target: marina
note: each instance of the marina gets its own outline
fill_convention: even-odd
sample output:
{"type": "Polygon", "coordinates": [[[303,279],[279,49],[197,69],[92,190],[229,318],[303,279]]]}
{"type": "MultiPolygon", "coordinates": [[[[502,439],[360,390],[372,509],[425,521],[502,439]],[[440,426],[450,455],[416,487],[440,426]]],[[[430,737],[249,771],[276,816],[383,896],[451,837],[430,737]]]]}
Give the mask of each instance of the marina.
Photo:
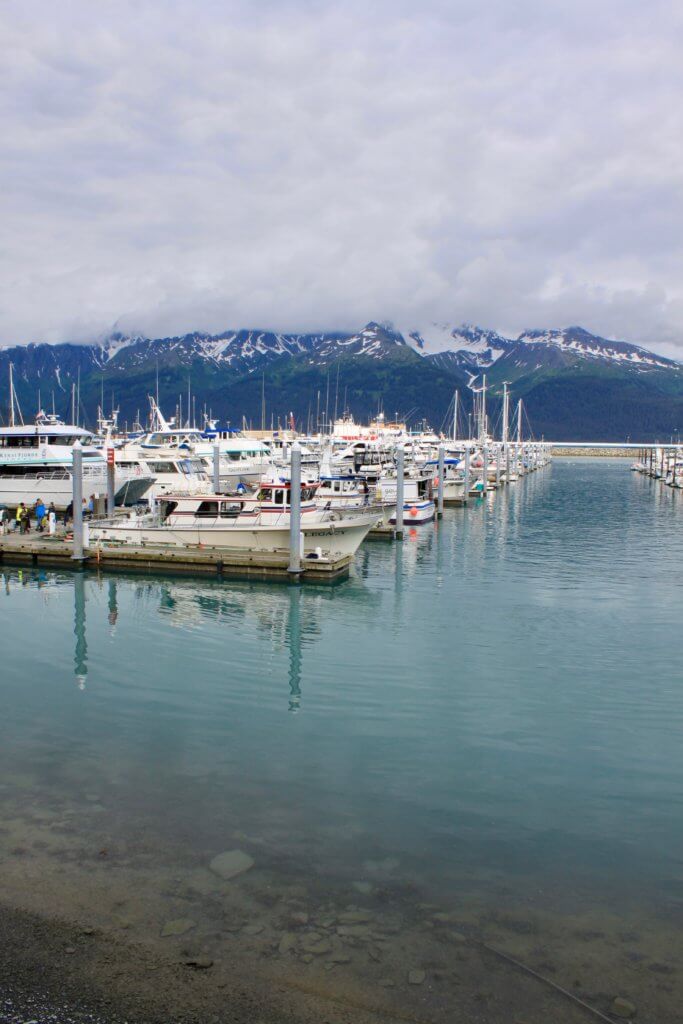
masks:
{"type": "Polygon", "coordinates": [[[649,485],[620,460],[564,459],[406,532],[400,544],[363,544],[339,586],[270,587],[256,581],[174,574],[171,569],[89,566],[87,573],[47,564],[10,565],[6,552],[20,537],[3,538],[4,715],[0,724],[3,819],[0,841],[5,897],[21,910],[68,919],[73,971],[111,935],[122,966],[132,945],[168,985],[169,1011],[199,997],[172,965],[207,962],[201,987],[202,1013],[225,1004],[225,985],[243,995],[252,983],[280,1008],[327,1019],[450,1021],[454,1004],[465,1019],[578,1022],[591,1018],[571,996],[607,1014],[617,997],[637,1007],[639,1018],[665,1024],[677,1021],[681,928],[680,797],[683,772],[678,736],[683,719],[680,689],[667,668],[676,662],[680,502],[666,488],[653,506],[649,485]]]}

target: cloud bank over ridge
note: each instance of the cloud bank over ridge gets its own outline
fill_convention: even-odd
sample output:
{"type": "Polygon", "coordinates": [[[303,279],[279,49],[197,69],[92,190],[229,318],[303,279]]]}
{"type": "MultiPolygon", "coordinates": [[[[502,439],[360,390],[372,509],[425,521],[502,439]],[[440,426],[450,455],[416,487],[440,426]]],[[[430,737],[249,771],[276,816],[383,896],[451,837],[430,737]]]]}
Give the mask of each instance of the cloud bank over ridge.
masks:
{"type": "Polygon", "coordinates": [[[71,2],[59,4],[6,3],[0,11],[3,64],[1,93],[0,343],[91,339],[115,326],[154,335],[243,326],[289,330],[352,329],[373,318],[392,319],[405,330],[435,321],[473,321],[513,335],[528,327],[580,323],[601,334],[642,343],[679,357],[683,354],[683,71],[683,16],[672,3],[628,0],[557,5],[535,0],[472,2],[436,0],[338,4],[321,0],[246,2],[71,2]]]}

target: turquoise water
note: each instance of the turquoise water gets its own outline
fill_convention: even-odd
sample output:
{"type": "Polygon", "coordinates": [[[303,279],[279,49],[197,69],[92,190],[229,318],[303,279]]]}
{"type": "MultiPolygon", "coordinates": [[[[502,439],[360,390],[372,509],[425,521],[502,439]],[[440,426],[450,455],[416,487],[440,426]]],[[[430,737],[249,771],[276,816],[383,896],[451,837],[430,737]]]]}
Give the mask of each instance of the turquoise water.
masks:
{"type": "MultiPolygon", "coordinates": [[[[0,605],[2,660],[0,735],[1,808],[12,827],[0,830],[0,854],[19,903],[30,857],[56,893],[63,882],[60,910],[78,909],[77,886],[98,884],[97,852],[120,871],[119,906],[142,879],[149,902],[140,914],[127,910],[132,929],[156,935],[159,923],[190,896],[172,887],[219,852],[239,845],[257,861],[240,892],[258,896],[258,886],[307,884],[317,900],[354,884],[366,897],[389,890],[407,906],[460,907],[463,927],[482,935],[501,908],[544,915],[542,928],[557,946],[556,924],[600,917],[604,933],[642,929],[641,954],[660,960],[683,916],[683,666],[680,622],[683,593],[683,497],[629,472],[624,461],[556,460],[551,467],[466,510],[447,510],[443,522],[413,529],[403,545],[365,544],[349,581],[330,588],[5,570],[0,605]]],[[[210,900],[191,912],[209,943],[216,930],[210,900]]]]}

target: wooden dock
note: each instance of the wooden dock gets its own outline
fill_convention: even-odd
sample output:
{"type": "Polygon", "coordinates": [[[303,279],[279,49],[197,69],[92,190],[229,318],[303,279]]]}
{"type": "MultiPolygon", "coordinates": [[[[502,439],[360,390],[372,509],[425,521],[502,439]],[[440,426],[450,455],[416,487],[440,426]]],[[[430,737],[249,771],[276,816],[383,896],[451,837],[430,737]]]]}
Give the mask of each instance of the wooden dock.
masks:
{"type": "Polygon", "coordinates": [[[333,562],[303,559],[301,573],[293,574],[288,571],[289,558],[287,553],[241,551],[203,546],[180,548],[145,545],[99,544],[86,550],[82,560],[74,560],[71,540],[62,535],[31,534],[25,535],[13,533],[0,537],[0,564],[69,569],[80,568],[113,571],[122,570],[146,573],[166,573],[188,575],[215,576],[228,579],[249,579],[288,582],[300,580],[304,582],[331,583],[348,577],[352,556],[346,556],[333,562]]]}
{"type": "Polygon", "coordinates": [[[392,542],[395,538],[395,528],[391,525],[381,525],[370,530],[365,540],[375,540],[392,542]]]}

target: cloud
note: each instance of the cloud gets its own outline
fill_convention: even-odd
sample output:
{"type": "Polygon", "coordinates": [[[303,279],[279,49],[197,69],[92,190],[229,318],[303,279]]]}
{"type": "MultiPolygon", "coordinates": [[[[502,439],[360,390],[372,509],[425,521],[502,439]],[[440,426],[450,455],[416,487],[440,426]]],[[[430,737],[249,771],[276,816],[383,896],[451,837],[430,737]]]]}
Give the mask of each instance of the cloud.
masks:
{"type": "Polygon", "coordinates": [[[114,325],[153,334],[244,326],[290,329],[353,328],[370,319],[389,319],[406,326],[472,320],[512,334],[528,327],[582,323],[591,329],[681,354],[683,347],[683,69],[679,57],[683,24],[672,3],[619,0],[565,5],[529,0],[387,2],[204,2],[29,3],[2,6],[0,290],[0,343],[94,338],[114,325]]]}

